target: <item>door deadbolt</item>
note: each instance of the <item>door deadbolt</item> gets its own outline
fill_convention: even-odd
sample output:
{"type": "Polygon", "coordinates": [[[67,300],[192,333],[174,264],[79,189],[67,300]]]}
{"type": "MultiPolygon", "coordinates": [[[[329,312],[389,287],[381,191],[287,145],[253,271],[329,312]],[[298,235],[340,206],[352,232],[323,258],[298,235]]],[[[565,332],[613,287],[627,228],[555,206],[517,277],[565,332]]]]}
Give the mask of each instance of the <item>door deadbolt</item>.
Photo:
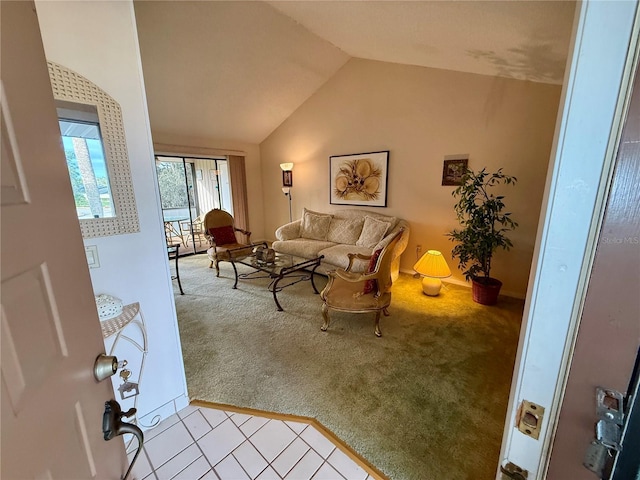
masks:
{"type": "Polygon", "coordinates": [[[118,368],[118,361],[117,357],[113,356],[109,356],[105,354],[100,354],[96,359],[94,366],[94,376],[97,381],[101,381],[115,374],[118,368]]]}

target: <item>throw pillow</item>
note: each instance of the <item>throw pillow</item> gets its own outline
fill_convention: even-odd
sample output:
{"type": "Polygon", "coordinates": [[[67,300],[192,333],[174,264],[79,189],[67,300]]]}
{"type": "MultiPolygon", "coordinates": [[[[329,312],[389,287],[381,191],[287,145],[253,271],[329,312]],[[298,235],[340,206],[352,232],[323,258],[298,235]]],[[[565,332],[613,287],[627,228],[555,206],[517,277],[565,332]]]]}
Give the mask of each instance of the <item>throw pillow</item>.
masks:
{"type": "Polygon", "coordinates": [[[341,244],[355,245],[362,231],[364,218],[356,219],[358,218],[336,218],[332,218],[327,236],[328,241],[341,244]]]}
{"type": "Polygon", "coordinates": [[[227,226],[215,227],[209,228],[209,233],[213,238],[217,246],[231,244],[236,244],[237,240],[235,235],[235,231],[232,225],[225,225],[227,226]]]}
{"type": "Polygon", "coordinates": [[[365,216],[363,229],[359,238],[356,243],[356,245],[368,248],[372,248],[376,246],[385,235],[391,226],[391,224],[374,218],[369,216],[365,216]]]}
{"type": "MultiPolygon", "coordinates": [[[[366,273],[370,273],[374,271],[376,267],[379,256],[383,249],[377,249],[372,255],[366,273]]],[[[372,292],[377,291],[378,286],[377,284],[377,280],[374,279],[370,280],[366,280],[364,285],[363,294],[367,294],[372,292]]]]}
{"type": "Polygon", "coordinates": [[[314,240],[326,241],[330,224],[333,216],[328,214],[322,214],[308,210],[305,207],[300,232],[301,238],[313,239],[314,240]]]}

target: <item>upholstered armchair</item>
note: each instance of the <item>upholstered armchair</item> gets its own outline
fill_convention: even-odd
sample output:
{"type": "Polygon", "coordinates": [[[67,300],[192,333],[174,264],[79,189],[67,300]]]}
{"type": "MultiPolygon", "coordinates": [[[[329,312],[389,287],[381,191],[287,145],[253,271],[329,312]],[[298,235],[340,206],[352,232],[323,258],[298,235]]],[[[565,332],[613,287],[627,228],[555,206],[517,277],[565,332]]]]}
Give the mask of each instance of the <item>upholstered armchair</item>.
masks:
{"type": "Polygon", "coordinates": [[[217,277],[220,273],[218,261],[229,261],[229,250],[240,248],[244,246],[249,247],[251,232],[240,228],[235,227],[233,217],[226,211],[219,209],[213,209],[206,214],[203,220],[204,235],[209,243],[209,248],[207,254],[210,261],[209,269],[215,265],[217,277]],[[237,233],[242,233],[245,237],[244,241],[238,242],[237,233]]]}
{"type": "Polygon", "coordinates": [[[404,230],[400,229],[383,249],[375,251],[371,256],[349,253],[349,266],[345,269],[339,269],[328,272],[328,282],[321,294],[322,302],[322,313],[324,321],[321,330],[326,331],[330,322],[329,310],[357,313],[375,313],[375,335],[381,337],[381,331],[379,325],[381,312],[388,316],[388,308],[391,302],[391,288],[392,284],[391,269],[394,248],[401,237],[404,230]],[[350,271],[355,259],[369,261],[368,272],[358,273],[350,271]]]}

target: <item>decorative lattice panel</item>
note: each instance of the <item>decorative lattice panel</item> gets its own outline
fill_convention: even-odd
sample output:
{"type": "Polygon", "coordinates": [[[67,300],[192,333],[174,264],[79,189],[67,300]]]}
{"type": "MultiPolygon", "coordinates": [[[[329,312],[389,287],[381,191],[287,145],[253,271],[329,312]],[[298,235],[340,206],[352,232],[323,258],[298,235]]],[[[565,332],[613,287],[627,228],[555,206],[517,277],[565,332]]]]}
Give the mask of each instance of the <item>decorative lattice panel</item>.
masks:
{"type": "Polygon", "coordinates": [[[111,218],[81,219],[80,222],[83,238],[89,238],[139,232],[139,224],[123,123],[121,109],[118,103],[99,87],[92,82],[68,68],[53,62],[48,62],[49,73],[55,99],[85,104],[94,105],[97,109],[104,148],[104,152],[110,180],[111,190],[116,216],[111,218]]]}

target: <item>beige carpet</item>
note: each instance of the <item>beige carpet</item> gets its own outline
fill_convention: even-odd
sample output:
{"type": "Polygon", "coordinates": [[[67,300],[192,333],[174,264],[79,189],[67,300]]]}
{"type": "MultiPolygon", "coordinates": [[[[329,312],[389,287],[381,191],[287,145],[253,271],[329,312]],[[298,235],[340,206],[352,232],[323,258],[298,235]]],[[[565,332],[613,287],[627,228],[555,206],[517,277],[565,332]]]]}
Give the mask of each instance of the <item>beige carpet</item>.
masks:
{"type": "MultiPolygon", "coordinates": [[[[381,318],[382,338],[374,337],[373,315],[333,314],[329,332],[321,332],[321,300],[304,281],[280,292],[278,297],[285,311],[277,313],[266,279],[242,281],[234,291],[232,265],[223,262],[219,279],[203,255],[180,259],[181,280],[186,296],[175,295],[189,394],[193,399],[315,418],[391,479],[441,480],[456,479],[490,480],[495,477],[522,312],[524,302],[502,296],[497,306],[487,307],[472,302],[469,289],[449,284],[437,298],[422,295],[420,280],[403,274],[394,285],[391,316],[381,318]]],[[[327,280],[320,276],[319,284],[323,287],[327,280]]]]}

